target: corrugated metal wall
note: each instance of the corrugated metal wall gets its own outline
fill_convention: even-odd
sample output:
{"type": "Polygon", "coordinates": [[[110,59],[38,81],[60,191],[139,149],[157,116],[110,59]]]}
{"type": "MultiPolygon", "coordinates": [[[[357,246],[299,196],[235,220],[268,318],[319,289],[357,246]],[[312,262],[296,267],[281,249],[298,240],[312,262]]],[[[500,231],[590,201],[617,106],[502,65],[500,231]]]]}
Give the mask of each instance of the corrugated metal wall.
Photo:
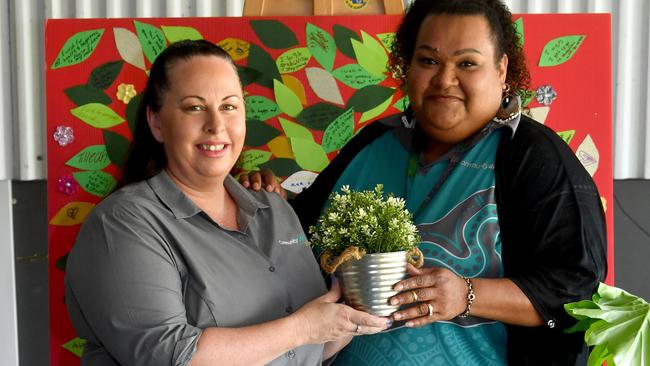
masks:
{"type": "MultiPolygon", "coordinates": [[[[45,147],[44,48],[43,24],[46,18],[135,17],[240,16],[244,0],[4,0],[0,6],[0,61],[0,114],[0,179],[15,179],[28,180],[45,178],[45,147]]],[[[648,60],[650,56],[649,38],[650,6],[648,0],[505,0],[513,13],[554,13],[599,12],[612,13],[613,63],[614,176],[618,179],[633,178],[650,179],[650,130],[647,126],[650,113],[648,60]]]]}

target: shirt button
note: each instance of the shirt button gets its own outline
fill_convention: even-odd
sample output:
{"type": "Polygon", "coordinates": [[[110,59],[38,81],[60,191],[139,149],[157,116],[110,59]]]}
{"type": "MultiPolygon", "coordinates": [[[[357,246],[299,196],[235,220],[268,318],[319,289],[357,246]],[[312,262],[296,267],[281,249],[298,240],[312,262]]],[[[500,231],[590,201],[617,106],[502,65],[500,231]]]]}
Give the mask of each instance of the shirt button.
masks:
{"type": "Polygon", "coordinates": [[[275,270],[276,270],[274,266],[271,266],[267,269],[271,272],[275,272],[275,270]]]}
{"type": "Polygon", "coordinates": [[[290,350],[286,355],[289,359],[293,359],[295,356],[295,352],[292,350],[290,350]]]}
{"type": "Polygon", "coordinates": [[[549,328],[554,328],[555,326],[555,321],[552,319],[548,321],[547,324],[549,328]]]}
{"type": "Polygon", "coordinates": [[[291,306],[287,306],[285,309],[285,312],[290,314],[291,313],[293,312],[293,308],[291,306]]]}

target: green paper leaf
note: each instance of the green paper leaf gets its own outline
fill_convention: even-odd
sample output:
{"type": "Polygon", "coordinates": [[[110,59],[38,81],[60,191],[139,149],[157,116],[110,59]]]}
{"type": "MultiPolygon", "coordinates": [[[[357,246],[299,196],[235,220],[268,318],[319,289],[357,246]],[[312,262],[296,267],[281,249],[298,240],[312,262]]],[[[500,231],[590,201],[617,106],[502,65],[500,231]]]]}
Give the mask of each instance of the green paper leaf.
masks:
{"type": "Polygon", "coordinates": [[[80,86],[75,86],[65,89],[64,92],[73,103],[78,106],[86,104],[94,103],[98,103],[106,105],[112,103],[112,99],[102,90],[95,89],[86,85],[78,85],[80,86]]]}
{"type": "Polygon", "coordinates": [[[88,80],[87,85],[95,89],[103,90],[109,87],[115,80],[119,74],[121,70],[124,63],[123,61],[112,61],[101,65],[94,69],[91,73],[88,80]]]}
{"type": "Polygon", "coordinates": [[[518,41],[519,47],[523,47],[525,39],[524,36],[525,35],[524,30],[523,17],[519,17],[514,23],[515,30],[519,38],[518,41]]]}
{"type": "Polygon", "coordinates": [[[334,120],[326,129],[323,136],[322,147],[326,153],[327,153],[341,149],[349,140],[354,134],[354,113],[353,109],[348,109],[334,120]]]}
{"type": "Polygon", "coordinates": [[[377,76],[381,76],[385,74],[387,70],[388,56],[381,43],[376,40],[365,32],[361,31],[362,35],[363,43],[355,40],[351,41],[357,59],[359,64],[370,73],[377,76]]]}
{"type": "Polygon", "coordinates": [[[169,43],[172,43],[183,40],[200,40],[204,39],[200,32],[194,28],[185,26],[160,26],[163,32],[169,43]]]}
{"type": "Polygon", "coordinates": [[[356,57],[350,41],[353,39],[360,41],[361,39],[357,33],[350,29],[337,24],[333,26],[333,32],[336,45],[340,52],[349,57],[353,59],[356,57]]]}
{"type": "Polygon", "coordinates": [[[273,80],[282,80],[276,64],[272,57],[263,49],[255,44],[251,44],[249,51],[248,63],[248,67],[252,68],[260,73],[259,77],[254,81],[261,85],[269,88],[273,88],[273,80]]]}
{"type": "Polygon", "coordinates": [[[266,97],[254,95],[252,96],[246,96],[245,101],[246,114],[247,118],[260,121],[265,121],[270,119],[276,116],[281,113],[279,107],[276,103],[266,97]]]}
{"type": "Polygon", "coordinates": [[[531,90],[521,90],[519,93],[521,97],[522,101],[522,107],[527,107],[531,102],[536,95],[536,92],[531,90]]]}
{"type": "Polygon", "coordinates": [[[303,169],[317,172],[321,172],[329,163],[326,153],[320,145],[313,141],[305,139],[294,138],[290,138],[292,148],[297,164],[303,169]]]}
{"type": "Polygon", "coordinates": [[[103,130],[103,136],[106,147],[107,152],[109,157],[111,161],[119,167],[123,168],[125,164],[128,157],[130,146],[130,141],[123,136],[114,132],[107,130],[103,130]]]}
{"type": "Polygon", "coordinates": [[[66,162],[65,165],[82,170],[101,170],[110,164],[110,160],[107,153],[105,145],[91,145],[80,151],[66,162]]]}
{"type": "Polygon", "coordinates": [[[258,71],[249,67],[244,66],[236,65],[239,77],[241,82],[243,86],[247,86],[252,83],[259,79],[262,74],[258,71]]]}
{"type": "Polygon", "coordinates": [[[320,65],[325,69],[329,71],[332,70],[336,53],[336,45],[334,40],[330,34],[322,29],[308,22],[306,28],[306,34],[307,46],[313,56],[320,65]]]}
{"type": "Polygon", "coordinates": [[[142,94],[138,94],[132,98],[127,105],[125,113],[129,129],[132,135],[134,135],[137,124],[137,121],[140,104],[142,98],[142,94]]]}
{"type": "Polygon", "coordinates": [[[335,119],[345,111],[345,110],[331,104],[325,103],[318,103],[305,109],[297,116],[297,120],[303,125],[311,129],[319,130],[323,130],[335,119]]]}
{"type": "Polygon", "coordinates": [[[259,150],[255,149],[251,149],[242,152],[236,166],[244,170],[249,171],[254,170],[258,170],[258,166],[268,161],[272,155],[272,153],[268,151],[259,150]]]}
{"type": "Polygon", "coordinates": [[[85,191],[96,196],[103,197],[110,193],[115,187],[117,182],[115,180],[111,175],[103,171],[81,171],[79,172],[74,172],[73,175],[76,180],[85,191]]]}
{"type": "Polygon", "coordinates": [[[305,139],[313,141],[313,136],[310,130],[297,123],[290,121],[280,117],[279,120],[282,127],[287,138],[298,138],[305,139]]]}
{"type": "Polygon", "coordinates": [[[369,73],[365,68],[358,64],[347,64],[333,71],[332,73],[334,77],[348,86],[355,89],[359,89],[369,85],[380,84],[386,77],[385,73],[380,76],[369,73]]]}
{"type": "Polygon", "coordinates": [[[274,93],[276,101],[281,111],[290,116],[295,117],[299,115],[303,109],[300,99],[292,90],[277,80],[273,80],[274,86],[274,93]]]}
{"type": "Polygon", "coordinates": [[[65,349],[71,352],[77,356],[80,357],[84,354],[83,353],[86,341],[81,338],[77,337],[70,340],[61,346],[65,349]]]}
{"type": "Polygon", "coordinates": [[[378,39],[379,39],[381,43],[388,52],[390,52],[393,44],[395,40],[395,36],[396,36],[394,32],[389,32],[391,33],[381,33],[376,35],[378,39]]]}
{"type": "Polygon", "coordinates": [[[574,130],[569,130],[565,131],[560,131],[556,133],[559,135],[568,145],[574,136],[576,131],[574,130]]]}
{"type": "Polygon", "coordinates": [[[282,54],[277,58],[276,63],[278,69],[281,74],[292,73],[301,69],[305,67],[311,58],[311,55],[309,49],[305,47],[299,47],[287,51],[282,54]]]}
{"type": "Polygon", "coordinates": [[[258,120],[251,119],[247,119],[246,124],[246,135],[244,145],[252,147],[257,147],[265,145],[274,138],[280,135],[281,132],[269,125],[265,123],[258,120]]]}
{"type": "Polygon", "coordinates": [[[134,21],[135,29],[144,53],[149,62],[153,64],[153,63],[157,57],[167,46],[164,33],[158,28],[149,24],[137,21],[134,21]]]}
{"type": "Polygon", "coordinates": [[[367,121],[371,120],[377,117],[383,113],[390,105],[392,101],[392,96],[391,94],[384,102],[373,108],[367,111],[362,113],[362,115],[359,120],[359,123],[363,123],[367,121]]]}
{"type": "Polygon", "coordinates": [[[55,69],[81,63],[93,53],[103,34],[104,29],[97,29],[95,30],[91,30],[79,32],[68,38],[59,52],[55,60],[51,66],[51,69],[55,69]]]}
{"type": "Polygon", "coordinates": [[[348,101],[346,108],[352,108],[357,112],[366,112],[371,110],[374,108],[379,106],[394,94],[395,89],[378,85],[369,85],[356,91],[348,101]]]}
{"type": "Polygon", "coordinates": [[[408,96],[401,97],[398,101],[393,104],[393,107],[400,111],[400,112],[404,112],[409,106],[410,102],[409,101],[408,96]]]}
{"type": "Polygon", "coordinates": [[[286,49],[297,45],[298,41],[296,36],[293,31],[281,22],[276,20],[265,19],[263,20],[251,20],[250,23],[253,30],[264,46],[273,49],[286,49]]]}
{"type": "Polygon", "coordinates": [[[269,169],[274,172],[275,176],[285,177],[290,175],[297,171],[301,170],[300,166],[292,159],[284,158],[275,158],[265,163],[260,165],[260,168],[265,168],[269,169]]]}
{"type": "Polygon", "coordinates": [[[124,122],[123,118],[114,112],[112,109],[105,105],[98,103],[88,103],[70,110],[70,113],[84,122],[96,128],[109,128],[115,126],[124,122]]]}
{"type": "Polygon", "coordinates": [[[56,268],[57,268],[64,272],[66,271],[66,266],[69,253],[66,253],[66,254],[59,258],[55,263],[56,268]]]}
{"type": "Polygon", "coordinates": [[[540,58],[539,65],[541,67],[557,66],[567,61],[572,57],[585,39],[585,35],[571,35],[557,38],[550,41],[545,45],[540,58]]]}

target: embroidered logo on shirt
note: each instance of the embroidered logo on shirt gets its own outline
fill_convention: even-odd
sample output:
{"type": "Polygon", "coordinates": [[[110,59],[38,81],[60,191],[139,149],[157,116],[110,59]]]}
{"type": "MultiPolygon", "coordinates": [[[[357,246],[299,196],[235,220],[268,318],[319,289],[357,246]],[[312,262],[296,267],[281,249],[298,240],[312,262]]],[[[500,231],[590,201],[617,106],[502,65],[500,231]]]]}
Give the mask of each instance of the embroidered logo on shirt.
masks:
{"type": "Polygon", "coordinates": [[[490,170],[494,170],[495,167],[493,163],[487,164],[489,163],[478,163],[470,162],[463,160],[459,163],[459,164],[464,167],[475,169],[490,170]]]}
{"type": "Polygon", "coordinates": [[[305,235],[301,234],[296,237],[289,240],[284,240],[278,239],[278,243],[282,245],[288,245],[305,244],[307,243],[307,239],[305,235]]]}

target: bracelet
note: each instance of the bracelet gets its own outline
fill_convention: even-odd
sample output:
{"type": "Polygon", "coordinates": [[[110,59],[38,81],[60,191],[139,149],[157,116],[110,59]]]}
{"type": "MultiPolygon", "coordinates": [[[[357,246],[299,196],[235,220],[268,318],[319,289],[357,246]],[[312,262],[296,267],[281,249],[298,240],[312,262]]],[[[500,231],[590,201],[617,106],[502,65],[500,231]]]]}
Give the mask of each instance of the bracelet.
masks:
{"type": "Polygon", "coordinates": [[[465,318],[469,316],[474,299],[475,301],[475,296],[472,284],[470,278],[464,277],[462,277],[465,281],[467,285],[468,289],[467,300],[467,306],[465,311],[459,315],[457,316],[460,318],[465,318]]]}

